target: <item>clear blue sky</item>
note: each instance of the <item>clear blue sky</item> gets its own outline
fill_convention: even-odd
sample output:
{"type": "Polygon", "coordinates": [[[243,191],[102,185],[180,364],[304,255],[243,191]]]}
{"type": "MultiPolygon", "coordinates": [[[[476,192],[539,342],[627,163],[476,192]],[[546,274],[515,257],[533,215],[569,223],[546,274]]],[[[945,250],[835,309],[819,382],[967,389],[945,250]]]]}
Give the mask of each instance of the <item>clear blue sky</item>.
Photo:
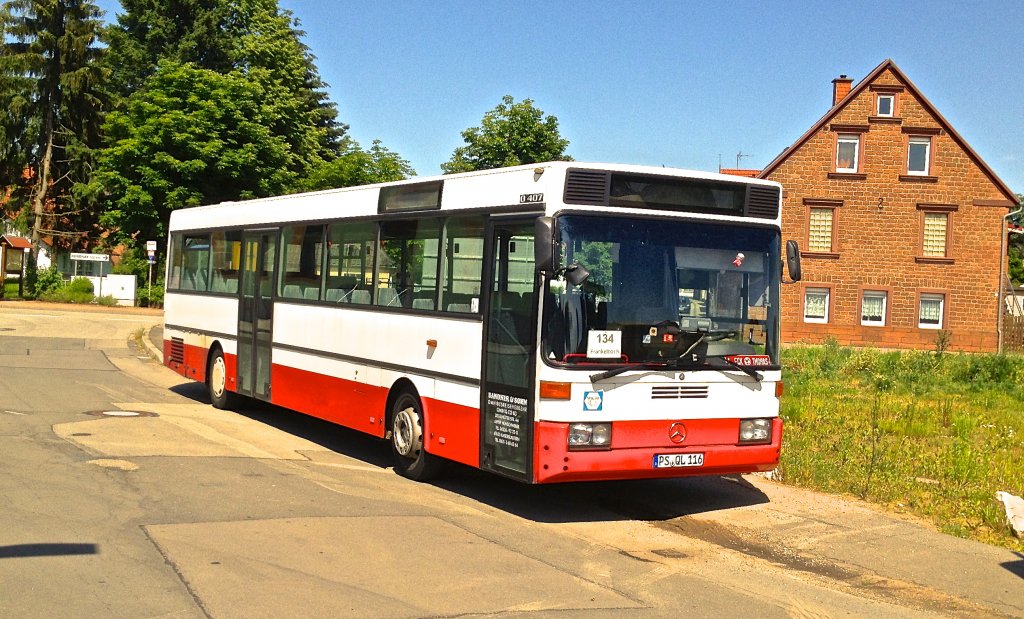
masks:
{"type": "MultiPolygon", "coordinates": [[[[858,81],[886,58],[891,58],[1012,190],[1024,193],[1024,52],[1024,1],[992,1],[744,2],[561,0],[474,1],[470,0],[279,0],[299,21],[342,120],[350,125],[350,135],[367,147],[375,137],[409,160],[420,175],[433,175],[461,142],[460,131],[474,125],[507,94],[533,99],[538,107],[559,119],[562,136],[570,140],[569,154],[578,160],[662,165],[712,171],[736,165],[736,153],[746,154],[739,167],[762,168],[820,118],[831,105],[831,80],[844,73],[858,81]]],[[[98,0],[110,20],[120,8],[118,0],[98,0]]]]}

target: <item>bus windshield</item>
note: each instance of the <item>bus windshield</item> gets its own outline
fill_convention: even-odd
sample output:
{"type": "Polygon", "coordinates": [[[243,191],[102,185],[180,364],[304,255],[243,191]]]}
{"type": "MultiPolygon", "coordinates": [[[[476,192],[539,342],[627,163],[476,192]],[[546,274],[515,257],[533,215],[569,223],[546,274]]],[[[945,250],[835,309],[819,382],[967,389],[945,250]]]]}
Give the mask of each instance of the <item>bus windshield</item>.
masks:
{"type": "Polygon", "coordinates": [[[746,359],[745,365],[778,367],[779,331],[780,232],[775,229],[718,223],[577,215],[564,215],[557,219],[563,269],[548,278],[544,302],[543,351],[548,363],[570,367],[633,365],[684,367],[692,350],[700,350],[700,358],[746,359]],[[590,273],[577,286],[581,273],[590,273]]]}

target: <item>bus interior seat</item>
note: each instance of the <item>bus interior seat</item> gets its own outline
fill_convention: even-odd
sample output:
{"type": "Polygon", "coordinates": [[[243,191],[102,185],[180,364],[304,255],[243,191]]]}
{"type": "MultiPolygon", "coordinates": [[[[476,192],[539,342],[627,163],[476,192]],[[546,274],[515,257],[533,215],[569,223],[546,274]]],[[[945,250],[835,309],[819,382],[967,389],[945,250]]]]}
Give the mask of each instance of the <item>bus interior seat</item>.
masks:
{"type": "Polygon", "coordinates": [[[208,291],[208,281],[209,275],[205,269],[201,269],[196,271],[196,279],[195,283],[196,287],[195,290],[200,291],[208,291]]]}
{"type": "Polygon", "coordinates": [[[378,291],[378,296],[377,305],[389,307],[402,307],[404,303],[403,295],[407,292],[408,289],[399,290],[394,288],[380,288],[378,291]]]}
{"type": "Polygon", "coordinates": [[[298,285],[290,284],[284,286],[283,289],[282,296],[289,298],[302,298],[302,288],[298,285]]]}
{"type": "Polygon", "coordinates": [[[325,300],[329,302],[340,302],[344,295],[345,291],[339,288],[327,289],[325,295],[325,300]]]}
{"type": "Polygon", "coordinates": [[[228,292],[228,285],[220,269],[214,269],[213,274],[211,288],[211,292],[228,292]]]}
{"type": "Polygon", "coordinates": [[[417,309],[430,310],[434,309],[434,298],[414,298],[412,304],[412,308],[417,309]]]}
{"type": "Polygon", "coordinates": [[[309,300],[318,300],[320,295],[319,294],[319,287],[306,287],[303,292],[304,299],[309,300]]]}
{"type": "Polygon", "coordinates": [[[371,301],[371,295],[369,290],[361,289],[352,290],[348,297],[348,302],[353,304],[368,305],[371,301]]]}

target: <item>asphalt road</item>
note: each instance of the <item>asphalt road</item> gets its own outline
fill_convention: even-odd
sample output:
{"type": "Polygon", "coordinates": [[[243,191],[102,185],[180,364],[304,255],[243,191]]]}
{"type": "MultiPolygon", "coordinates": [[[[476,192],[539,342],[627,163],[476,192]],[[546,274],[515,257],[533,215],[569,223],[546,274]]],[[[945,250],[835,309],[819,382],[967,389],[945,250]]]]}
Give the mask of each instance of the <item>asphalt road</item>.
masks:
{"type": "Polygon", "coordinates": [[[116,311],[86,312],[22,303],[0,303],[0,537],[0,617],[451,617],[455,616],[628,617],[1024,616],[1024,558],[1007,551],[942,535],[919,523],[883,514],[864,504],[790,488],[754,476],[530,487],[457,466],[435,484],[417,484],[393,474],[386,443],[267,405],[250,405],[230,414],[208,406],[203,389],[163,368],[131,336],[160,323],[159,314],[116,311]]]}

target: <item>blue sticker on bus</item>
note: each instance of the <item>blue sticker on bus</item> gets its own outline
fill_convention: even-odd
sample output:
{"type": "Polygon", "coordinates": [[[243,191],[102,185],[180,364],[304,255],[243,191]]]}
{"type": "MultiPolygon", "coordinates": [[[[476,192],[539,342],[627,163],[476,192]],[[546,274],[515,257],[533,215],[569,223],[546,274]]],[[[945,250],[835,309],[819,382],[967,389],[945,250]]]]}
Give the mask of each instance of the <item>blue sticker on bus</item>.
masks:
{"type": "Polygon", "coordinates": [[[590,412],[601,411],[603,406],[603,391],[588,391],[584,393],[583,406],[584,411],[590,412]]]}

